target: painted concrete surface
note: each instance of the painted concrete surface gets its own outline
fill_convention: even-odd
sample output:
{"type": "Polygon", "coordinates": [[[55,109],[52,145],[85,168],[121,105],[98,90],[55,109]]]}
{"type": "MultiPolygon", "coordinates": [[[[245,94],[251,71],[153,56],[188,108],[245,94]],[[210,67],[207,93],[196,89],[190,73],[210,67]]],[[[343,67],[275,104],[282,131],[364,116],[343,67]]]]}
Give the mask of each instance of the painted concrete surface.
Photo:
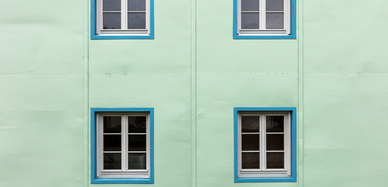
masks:
{"type": "MultiPolygon", "coordinates": [[[[361,1],[298,1],[297,40],[232,40],[233,1],[177,0],[155,1],[155,40],[89,40],[88,1],[54,1],[40,0],[30,1],[1,1],[0,14],[0,84],[1,88],[0,115],[0,186],[9,187],[39,186],[114,186],[108,184],[90,185],[89,122],[89,108],[94,107],[153,107],[155,111],[155,184],[146,186],[167,187],[212,187],[217,186],[276,187],[326,187],[363,186],[383,187],[388,185],[387,139],[388,89],[388,38],[384,32],[388,29],[387,14],[388,2],[383,0],[361,1]],[[298,107],[298,181],[291,183],[233,183],[233,107],[298,107]]],[[[121,184],[116,186],[143,186],[121,184]]]]}

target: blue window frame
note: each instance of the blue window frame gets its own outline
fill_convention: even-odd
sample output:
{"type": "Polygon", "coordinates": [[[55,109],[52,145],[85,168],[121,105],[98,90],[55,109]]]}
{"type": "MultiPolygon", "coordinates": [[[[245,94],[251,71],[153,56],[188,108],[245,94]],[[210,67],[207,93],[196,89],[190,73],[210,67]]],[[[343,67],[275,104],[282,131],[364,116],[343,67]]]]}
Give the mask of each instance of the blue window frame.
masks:
{"type": "Polygon", "coordinates": [[[296,39],[296,0],[234,0],[233,19],[233,38],[236,39],[296,39]]]}
{"type": "Polygon", "coordinates": [[[296,131],[296,107],[234,107],[234,180],[236,183],[245,182],[296,182],[296,131]]]}
{"type": "Polygon", "coordinates": [[[122,184],[126,183],[145,184],[154,184],[154,108],[91,108],[91,184],[122,184]]]}
{"type": "Polygon", "coordinates": [[[91,38],[92,40],[105,39],[154,39],[154,0],[91,0],[91,18],[90,22],[91,38]]]}

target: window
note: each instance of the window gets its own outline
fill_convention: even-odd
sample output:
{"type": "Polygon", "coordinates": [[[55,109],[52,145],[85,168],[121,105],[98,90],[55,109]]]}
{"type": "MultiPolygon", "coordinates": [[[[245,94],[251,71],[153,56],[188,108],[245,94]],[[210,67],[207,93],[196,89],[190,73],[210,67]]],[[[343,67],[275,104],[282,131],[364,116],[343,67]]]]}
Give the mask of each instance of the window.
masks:
{"type": "Polygon", "coordinates": [[[295,18],[296,20],[295,9],[296,4],[295,0],[234,0],[234,38],[237,39],[291,39],[296,38],[296,31],[295,18]]]}
{"type": "Polygon", "coordinates": [[[91,39],[153,39],[153,0],[92,0],[91,7],[91,39]]]}
{"type": "Polygon", "coordinates": [[[91,154],[92,158],[91,161],[92,183],[153,183],[153,108],[92,108],[91,113],[91,154]]]}
{"type": "Polygon", "coordinates": [[[235,108],[234,113],[235,122],[234,127],[235,135],[235,182],[292,182],[296,181],[296,108],[235,108]]]}

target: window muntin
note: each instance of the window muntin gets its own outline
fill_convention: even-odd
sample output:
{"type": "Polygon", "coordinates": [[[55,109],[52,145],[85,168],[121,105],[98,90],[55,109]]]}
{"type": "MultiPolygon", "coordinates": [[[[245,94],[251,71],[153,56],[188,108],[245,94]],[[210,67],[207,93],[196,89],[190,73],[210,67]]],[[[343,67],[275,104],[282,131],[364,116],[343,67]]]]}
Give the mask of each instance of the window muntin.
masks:
{"type": "Polygon", "coordinates": [[[141,183],[154,184],[153,163],[153,123],[154,115],[153,108],[91,108],[91,183],[141,183]]]}
{"type": "Polygon", "coordinates": [[[96,35],[101,36],[148,36],[152,35],[152,15],[151,13],[153,0],[93,0],[96,1],[96,35]]]}
{"type": "Polygon", "coordinates": [[[235,161],[235,182],[296,182],[296,108],[290,107],[236,107],[234,110],[234,115],[235,161]]]}
{"type": "Polygon", "coordinates": [[[252,36],[270,36],[274,37],[278,36],[283,37],[288,36],[287,39],[291,35],[295,36],[295,27],[291,22],[295,22],[295,14],[293,9],[295,9],[295,0],[235,0],[235,34],[235,38],[242,38],[242,36],[253,38],[252,36]]]}

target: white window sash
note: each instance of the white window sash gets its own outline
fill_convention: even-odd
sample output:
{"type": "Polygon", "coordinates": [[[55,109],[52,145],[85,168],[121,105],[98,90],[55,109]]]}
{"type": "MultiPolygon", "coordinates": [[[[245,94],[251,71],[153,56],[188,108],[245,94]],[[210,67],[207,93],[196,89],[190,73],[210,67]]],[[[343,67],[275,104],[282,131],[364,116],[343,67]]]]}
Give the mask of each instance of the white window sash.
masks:
{"type": "MultiPolygon", "coordinates": [[[[105,113],[97,114],[97,173],[97,177],[100,178],[149,178],[150,176],[150,117],[150,113],[137,113],[133,112],[131,113],[105,113]],[[120,116],[121,118],[121,169],[111,170],[103,170],[103,160],[104,156],[103,145],[103,135],[104,137],[103,128],[103,116],[120,116]],[[146,151],[135,151],[138,152],[146,152],[146,169],[128,169],[128,129],[128,116],[146,116],[146,151]]],[[[111,152],[116,152],[114,151],[108,151],[111,152]]]]}

